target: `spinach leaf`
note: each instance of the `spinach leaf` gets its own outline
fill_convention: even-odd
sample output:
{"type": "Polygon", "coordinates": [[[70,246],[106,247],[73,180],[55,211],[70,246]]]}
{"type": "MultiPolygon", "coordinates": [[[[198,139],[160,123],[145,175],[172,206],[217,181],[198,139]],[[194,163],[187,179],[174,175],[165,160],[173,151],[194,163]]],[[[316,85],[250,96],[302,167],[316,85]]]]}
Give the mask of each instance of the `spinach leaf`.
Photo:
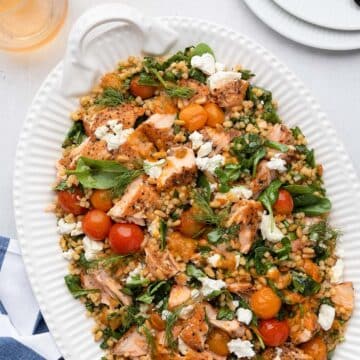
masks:
{"type": "Polygon", "coordinates": [[[196,56],[200,56],[206,53],[209,53],[215,57],[215,55],[213,51],[210,47],[210,46],[204,43],[200,43],[190,50],[190,57],[196,56]]]}
{"type": "Polygon", "coordinates": [[[311,194],[315,191],[314,190],[311,186],[303,185],[299,185],[293,184],[295,185],[287,185],[283,187],[283,188],[291,193],[291,195],[298,195],[307,194],[311,194]]]}
{"type": "Polygon", "coordinates": [[[65,148],[72,145],[80,145],[87,137],[85,133],[85,131],[84,126],[82,121],[75,121],[72,126],[68,132],[64,141],[62,145],[63,148],[65,148]]]}
{"type": "Polygon", "coordinates": [[[105,88],[102,94],[101,94],[95,99],[94,104],[109,107],[114,107],[119,105],[122,104],[127,101],[127,100],[123,93],[118,90],[114,88],[105,88]]]}
{"type": "Polygon", "coordinates": [[[167,223],[162,219],[161,218],[159,227],[160,237],[160,241],[161,239],[160,246],[160,250],[164,250],[166,246],[166,242],[167,228],[167,223]]]}
{"type": "Polygon", "coordinates": [[[215,173],[217,176],[220,184],[219,187],[219,191],[223,193],[224,193],[228,192],[231,188],[230,184],[240,178],[242,171],[242,166],[239,164],[226,164],[223,168],[219,168],[215,169],[215,173]]]}
{"type": "Polygon", "coordinates": [[[276,201],[279,195],[279,190],[282,185],[282,183],[279,179],[275,179],[277,180],[272,181],[268,187],[262,192],[258,199],[268,211],[272,216],[273,211],[272,207],[276,201]]]}
{"type": "Polygon", "coordinates": [[[248,80],[253,77],[256,76],[251,70],[245,69],[243,69],[239,71],[242,75],[241,79],[242,78],[244,80],[248,80]]]}
{"type": "Polygon", "coordinates": [[[188,263],[186,267],[186,275],[188,275],[190,277],[194,278],[198,280],[201,278],[207,277],[206,276],[206,274],[201,270],[196,267],[192,263],[188,263]]]}
{"type": "Polygon", "coordinates": [[[285,237],[281,240],[282,247],[279,249],[274,249],[273,251],[276,255],[277,257],[280,261],[288,259],[291,252],[291,242],[289,238],[285,237]]]}
{"type": "Polygon", "coordinates": [[[62,180],[54,189],[54,191],[65,191],[65,190],[70,192],[74,192],[75,189],[72,187],[71,186],[69,187],[66,180],[62,180]]]}
{"type": "Polygon", "coordinates": [[[265,157],[266,153],[266,152],[265,148],[261,148],[253,155],[252,168],[252,176],[254,177],[256,176],[257,166],[261,159],[265,157]]]}
{"type": "Polygon", "coordinates": [[[275,141],[266,140],[265,142],[265,146],[269,147],[282,152],[284,153],[288,151],[289,149],[290,148],[286,145],[275,141]]]}
{"type": "Polygon", "coordinates": [[[305,160],[308,165],[312,168],[314,168],[316,165],[314,151],[314,149],[310,150],[304,145],[297,145],[295,147],[298,152],[305,155],[305,160]]]}
{"type": "Polygon", "coordinates": [[[300,135],[304,135],[303,134],[299,127],[296,127],[291,129],[293,135],[295,139],[298,139],[300,135]]]}
{"type": "Polygon", "coordinates": [[[266,252],[270,251],[270,249],[268,247],[264,246],[260,246],[254,249],[254,263],[256,271],[259,275],[265,275],[267,272],[269,268],[269,264],[264,263],[263,260],[264,256],[266,252]]]}
{"type": "Polygon", "coordinates": [[[315,281],[310,277],[302,273],[297,272],[293,271],[292,274],[292,285],[296,291],[305,296],[310,296],[316,294],[320,289],[320,284],[315,281]]]}
{"type": "Polygon", "coordinates": [[[98,292],[100,291],[97,289],[83,289],[81,286],[81,281],[79,276],[77,275],[66,275],[64,278],[66,284],[69,290],[75,299],[81,297],[91,293],[98,292]]]}
{"type": "Polygon", "coordinates": [[[207,234],[208,241],[213,244],[218,244],[232,239],[238,235],[240,227],[240,225],[236,224],[238,225],[233,225],[227,228],[223,227],[218,227],[211,231],[207,234]]]}
{"type": "Polygon", "coordinates": [[[316,197],[318,198],[317,203],[309,205],[298,207],[296,207],[295,211],[297,212],[301,212],[306,213],[304,214],[311,217],[313,216],[317,216],[322,215],[329,212],[330,211],[332,206],[330,201],[328,198],[316,197]]]}
{"type": "Polygon", "coordinates": [[[235,318],[235,314],[229,307],[225,306],[220,308],[218,313],[217,316],[217,320],[232,320],[235,318]]]}
{"type": "Polygon", "coordinates": [[[150,284],[146,290],[146,292],[139,296],[138,296],[136,300],[145,303],[149,304],[153,303],[157,303],[167,297],[170,291],[171,287],[171,282],[164,280],[162,281],[157,281],[150,284]]]}
{"type": "Polygon", "coordinates": [[[189,71],[189,78],[193,79],[201,83],[206,84],[207,77],[206,76],[201,70],[195,68],[191,68],[189,71]]]}

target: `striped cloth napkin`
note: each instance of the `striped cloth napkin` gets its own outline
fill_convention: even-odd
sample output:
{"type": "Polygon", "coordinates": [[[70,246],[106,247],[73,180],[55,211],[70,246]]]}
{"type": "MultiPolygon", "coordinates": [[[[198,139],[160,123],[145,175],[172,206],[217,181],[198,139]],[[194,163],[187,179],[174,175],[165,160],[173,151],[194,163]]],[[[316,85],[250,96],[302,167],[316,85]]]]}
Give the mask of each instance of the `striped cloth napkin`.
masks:
{"type": "Polygon", "coordinates": [[[40,312],[39,307],[33,294],[27,277],[21,255],[19,246],[16,240],[0,236],[0,360],[57,360],[63,359],[48,329],[40,312]]]}

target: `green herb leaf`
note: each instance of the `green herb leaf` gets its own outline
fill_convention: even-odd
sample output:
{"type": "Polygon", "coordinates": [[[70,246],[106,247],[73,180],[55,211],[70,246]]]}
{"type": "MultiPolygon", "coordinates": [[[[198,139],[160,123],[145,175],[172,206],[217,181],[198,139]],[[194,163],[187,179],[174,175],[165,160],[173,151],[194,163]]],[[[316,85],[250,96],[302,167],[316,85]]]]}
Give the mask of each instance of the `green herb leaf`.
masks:
{"type": "Polygon", "coordinates": [[[85,131],[84,126],[82,121],[75,121],[72,126],[68,132],[64,141],[62,145],[63,148],[65,148],[72,145],[80,145],[87,137],[85,131]]]}
{"type": "Polygon", "coordinates": [[[94,102],[94,104],[109,107],[114,107],[126,102],[127,98],[126,100],[125,95],[118,90],[113,88],[106,88],[101,95],[100,94],[94,102]]]}
{"type": "Polygon", "coordinates": [[[284,153],[288,151],[289,149],[290,148],[286,145],[275,141],[266,140],[265,142],[265,146],[269,147],[282,152],[284,153]]]}
{"type": "Polygon", "coordinates": [[[207,76],[200,70],[195,68],[191,68],[189,71],[189,78],[193,79],[201,83],[206,84],[207,76]]]}
{"type": "Polygon", "coordinates": [[[147,291],[138,297],[137,296],[137,301],[143,302],[149,304],[153,303],[157,303],[162,300],[163,300],[168,297],[171,287],[171,283],[168,281],[165,280],[161,281],[157,281],[150,284],[146,290],[147,291]]]}
{"type": "Polygon", "coordinates": [[[66,275],[64,278],[66,284],[69,290],[75,299],[81,297],[91,293],[98,292],[100,291],[97,289],[83,289],[81,286],[81,281],[79,276],[77,275],[66,275]]]}
{"type": "Polygon", "coordinates": [[[198,280],[201,278],[207,277],[206,276],[206,275],[203,271],[199,269],[194,265],[190,263],[188,263],[186,267],[186,274],[190,277],[194,278],[198,280]]]}
{"type": "Polygon", "coordinates": [[[257,166],[261,159],[265,157],[266,153],[266,152],[265,148],[261,148],[254,154],[252,164],[252,174],[254,178],[256,176],[257,166]]]}
{"type": "Polygon", "coordinates": [[[200,172],[198,177],[197,180],[197,187],[201,188],[204,196],[207,200],[209,203],[211,196],[211,191],[210,184],[205,174],[201,172],[200,172]]]}
{"type": "Polygon", "coordinates": [[[291,129],[293,135],[295,139],[298,139],[300,135],[303,135],[302,132],[299,127],[296,127],[291,129]]]}
{"type": "Polygon", "coordinates": [[[230,321],[234,319],[235,318],[235,314],[229,307],[225,306],[220,308],[218,313],[217,316],[217,320],[230,320],[230,321]]]}
{"type": "Polygon", "coordinates": [[[63,180],[53,189],[56,191],[68,191],[72,192],[74,189],[71,187],[69,187],[66,181],[67,180],[63,180]]]}
{"type": "Polygon", "coordinates": [[[166,320],[165,333],[165,342],[168,347],[173,350],[176,348],[177,342],[173,335],[173,329],[175,325],[178,320],[179,314],[179,310],[173,312],[168,316],[166,320]]]}
{"type": "Polygon", "coordinates": [[[173,86],[169,87],[169,85],[165,90],[165,91],[170,97],[174,97],[186,99],[190,98],[194,95],[195,91],[195,90],[189,87],[173,86]]]}
{"type": "Polygon", "coordinates": [[[200,56],[206,53],[209,53],[215,57],[215,55],[213,51],[210,47],[210,46],[205,43],[200,43],[190,50],[190,55],[191,57],[196,56],[200,56]]]}
{"type": "Polygon", "coordinates": [[[162,219],[161,218],[159,227],[160,237],[160,241],[161,239],[160,246],[160,250],[164,250],[166,246],[166,242],[167,228],[167,223],[162,219]]]}
{"type": "Polygon", "coordinates": [[[288,259],[291,252],[291,242],[289,238],[285,237],[281,240],[282,247],[279,249],[274,249],[273,251],[276,255],[280,261],[286,260],[288,259]]]}
{"type": "Polygon", "coordinates": [[[254,253],[254,263],[256,271],[259,275],[265,275],[267,272],[270,266],[270,264],[267,264],[263,262],[263,259],[266,252],[270,251],[271,250],[267,247],[263,246],[258,246],[260,247],[255,248],[254,253]]]}
{"type": "Polygon", "coordinates": [[[240,70],[241,75],[242,73],[242,77],[240,77],[244,80],[248,80],[253,77],[257,75],[251,72],[253,71],[246,69],[242,69],[243,70],[240,70]]]}
{"type": "Polygon", "coordinates": [[[152,73],[143,72],[139,74],[138,84],[141,85],[157,87],[160,85],[159,81],[156,79],[152,73]]]}
{"type": "Polygon", "coordinates": [[[297,145],[295,147],[298,152],[305,155],[305,160],[308,165],[312,168],[314,168],[316,165],[314,151],[314,149],[310,150],[304,145],[297,145]]]}
{"type": "Polygon", "coordinates": [[[224,193],[228,192],[231,188],[231,183],[238,180],[240,178],[242,171],[243,173],[242,165],[240,164],[226,164],[223,168],[219,168],[215,169],[215,173],[217,176],[220,183],[219,187],[219,191],[223,193],[224,193]]]}
{"type": "Polygon", "coordinates": [[[316,294],[320,289],[320,284],[315,281],[310,277],[302,273],[297,272],[293,271],[292,274],[292,284],[295,290],[301,294],[305,296],[310,296],[316,294]]]}
{"type": "Polygon", "coordinates": [[[279,195],[279,190],[282,185],[282,183],[279,179],[275,179],[277,180],[272,181],[268,187],[262,192],[258,199],[268,211],[272,216],[273,211],[272,207],[275,203],[279,195]]]}
{"type": "Polygon", "coordinates": [[[147,342],[150,349],[151,359],[154,358],[156,351],[156,345],[155,338],[151,331],[147,326],[143,325],[142,330],[145,336],[147,342]]]}

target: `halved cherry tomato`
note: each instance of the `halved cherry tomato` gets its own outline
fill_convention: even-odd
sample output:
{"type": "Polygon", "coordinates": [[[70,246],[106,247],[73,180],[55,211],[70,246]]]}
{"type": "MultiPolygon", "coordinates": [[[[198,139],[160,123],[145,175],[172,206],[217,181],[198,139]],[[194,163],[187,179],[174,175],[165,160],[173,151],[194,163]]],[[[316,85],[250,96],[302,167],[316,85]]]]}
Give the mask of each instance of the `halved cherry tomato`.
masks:
{"type": "Polygon", "coordinates": [[[104,240],[109,233],[112,223],[110,217],[106,213],[102,211],[97,209],[93,209],[88,212],[84,217],[82,221],[82,228],[85,234],[89,237],[94,240],[104,240]]]}
{"type": "Polygon", "coordinates": [[[224,112],[223,111],[217,104],[213,103],[208,103],[204,105],[204,108],[208,115],[208,118],[206,124],[207,125],[211,127],[216,127],[217,124],[221,124],[224,122],[225,116],[224,112]]]}
{"type": "Polygon", "coordinates": [[[325,343],[321,337],[317,336],[312,339],[308,342],[305,343],[300,346],[301,348],[305,353],[305,354],[310,355],[313,359],[320,360],[326,360],[327,358],[327,348],[325,343]]]}
{"type": "Polygon", "coordinates": [[[78,188],[77,188],[70,191],[71,190],[58,191],[57,195],[58,197],[58,202],[61,208],[67,213],[71,213],[75,215],[79,215],[83,214],[88,210],[80,205],[80,199],[83,195],[82,191],[78,188]]]}
{"type": "Polygon", "coordinates": [[[154,312],[154,313],[151,314],[149,319],[151,324],[156,330],[160,331],[165,330],[166,324],[164,320],[163,320],[159,314],[154,312]]]}
{"type": "Polygon", "coordinates": [[[110,191],[106,190],[95,190],[92,194],[90,198],[91,203],[94,208],[106,212],[112,207],[112,200],[110,191]]]}
{"type": "Polygon", "coordinates": [[[146,99],[151,97],[155,94],[156,88],[156,87],[144,85],[140,85],[139,82],[139,76],[135,76],[131,81],[130,86],[130,92],[135,96],[139,96],[143,99],[146,99]]]}
{"type": "Polygon", "coordinates": [[[293,199],[291,195],[288,191],[284,189],[280,189],[278,198],[273,207],[275,211],[279,214],[288,215],[292,213],[294,206],[294,204],[293,199]]]}
{"type": "Polygon", "coordinates": [[[115,224],[111,227],[109,235],[109,241],[111,248],[115,253],[122,254],[134,253],[140,250],[144,237],[143,231],[139,226],[135,224],[119,223],[120,224],[115,224]]]}
{"type": "Polygon", "coordinates": [[[220,356],[226,356],[229,354],[229,350],[227,345],[228,343],[231,339],[229,335],[225,332],[219,329],[213,329],[210,333],[207,340],[207,343],[209,347],[209,350],[216,354],[220,356]]]}
{"type": "Polygon", "coordinates": [[[264,287],[252,294],[250,300],[250,306],[253,311],[259,318],[264,319],[270,319],[276,316],[279,311],[281,307],[281,300],[270,287],[264,287]]]}
{"type": "Polygon", "coordinates": [[[180,218],[181,224],[180,222],[179,230],[182,234],[191,237],[198,233],[204,228],[204,224],[195,220],[196,212],[196,208],[192,207],[187,210],[183,212],[180,218]]]}
{"type": "Polygon", "coordinates": [[[179,114],[179,119],[185,122],[185,128],[191,132],[203,128],[208,118],[208,114],[202,106],[198,104],[192,103],[181,110],[179,114]]]}
{"type": "Polygon", "coordinates": [[[287,321],[285,320],[269,319],[271,320],[262,320],[259,324],[258,329],[263,340],[266,345],[276,347],[274,346],[279,346],[283,344],[288,338],[290,329],[287,321]]]}

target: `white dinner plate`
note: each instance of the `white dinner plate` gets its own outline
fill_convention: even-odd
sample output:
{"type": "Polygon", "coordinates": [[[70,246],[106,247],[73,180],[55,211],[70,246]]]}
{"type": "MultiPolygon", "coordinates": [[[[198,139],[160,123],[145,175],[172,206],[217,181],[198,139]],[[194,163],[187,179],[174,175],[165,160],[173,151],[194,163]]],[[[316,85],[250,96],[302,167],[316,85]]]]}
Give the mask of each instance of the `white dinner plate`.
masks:
{"type": "MultiPolygon", "coordinates": [[[[248,6],[264,23],[282,35],[292,40],[305,45],[317,48],[331,50],[351,50],[360,48],[360,31],[346,31],[334,30],[323,27],[316,26],[302,20],[292,15],[277,5],[271,0],[244,0],[248,6]]],[[[302,0],[306,2],[311,0],[302,0]]],[[[313,0],[312,3],[318,2],[313,0]]]]}
{"type": "Polygon", "coordinates": [[[354,0],[272,0],[291,14],[301,19],[316,25],[333,29],[349,31],[354,30],[360,30],[360,6],[357,5],[354,0]]]}
{"type": "MultiPolygon", "coordinates": [[[[43,211],[55,199],[51,187],[55,177],[55,161],[61,157],[61,143],[71,124],[68,114],[78,107],[78,100],[74,97],[65,96],[61,88],[64,63],[60,63],[51,71],[33,100],[18,145],[14,178],[14,203],[18,235],[24,260],[33,289],[50,330],[59,348],[66,360],[93,360],[101,358],[102,352],[93,340],[91,329],[94,323],[85,316],[85,307],[78,301],[73,299],[65,286],[63,277],[67,272],[67,264],[61,253],[54,214],[43,211]]],[[[164,17],[156,20],[169,27],[178,35],[169,51],[173,52],[199,42],[207,42],[214,50],[218,60],[229,65],[242,64],[256,73],[256,84],[272,90],[274,97],[279,103],[279,114],[287,125],[301,127],[308,139],[310,146],[315,148],[317,160],[325,166],[324,176],[327,193],[333,204],[332,223],[343,231],[343,248],[345,252],[345,279],[354,283],[355,289],[360,289],[360,243],[360,186],[349,158],[330,124],[309,92],[290,70],[260,45],[240,34],[218,25],[197,19],[178,17],[164,17]]],[[[125,26],[114,30],[94,39],[95,44],[92,50],[97,56],[96,68],[102,73],[113,69],[119,59],[123,59],[130,55],[138,55],[143,45],[144,35],[132,27],[125,26]]],[[[346,334],[346,340],[336,351],[335,360],[357,360],[360,352],[360,302],[356,296],[356,308],[346,334]]],[[[75,75],[67,84],[67,88],[76,88],[80,78],[75,75]]],[[[153,34],[155,45],[164,33],[153,34]]],[[[70,48],[70,52],[82,52],[84,48],[70,48]]],[[[91,24],[91,16],[85,19],[91,24]]]]}

